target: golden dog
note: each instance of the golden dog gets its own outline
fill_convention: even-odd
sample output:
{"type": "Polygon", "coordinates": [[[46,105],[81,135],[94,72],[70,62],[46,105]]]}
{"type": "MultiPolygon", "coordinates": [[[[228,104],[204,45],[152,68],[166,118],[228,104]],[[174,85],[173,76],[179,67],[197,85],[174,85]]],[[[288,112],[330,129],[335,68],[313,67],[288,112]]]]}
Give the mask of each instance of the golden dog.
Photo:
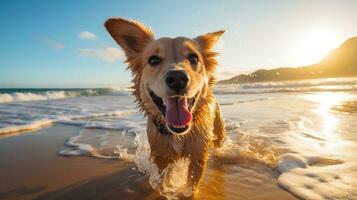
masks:
{"type": "Polygon", "coordinates": [[[213,144],[217,147],[221,145],[226,133],[220,109],[212,91],[212,87],[215,79],[214,74],[216,63],[215,57],[217,53],[213,52],[212,48],[224,31],[214,32],[199,36],[193,39],[183,37],[155,39],[152,31],[140,23],[122,18],[110,18],[105,23],[105,27],[113,38],[123,49],[127,58],[126,62],[133,75],[133,92],[140,109],[147,117],[147,134],[151,149],[151,158],[162,172],[169,164],[180,158],[188,158],[190,162],[187,182],[195,191],[204,171],[208,156],[209,147],[213,144]]]}

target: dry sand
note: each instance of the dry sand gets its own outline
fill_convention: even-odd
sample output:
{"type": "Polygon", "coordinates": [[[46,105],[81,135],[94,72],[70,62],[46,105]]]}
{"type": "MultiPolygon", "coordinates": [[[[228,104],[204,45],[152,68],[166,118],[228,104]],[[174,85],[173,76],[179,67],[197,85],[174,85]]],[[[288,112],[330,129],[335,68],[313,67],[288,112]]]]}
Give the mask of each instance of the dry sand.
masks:
{"type": "MultiPolygon", "coordinates": [[[[0,138],[0,155],[1,159],[0,170],[0,199],[121,199],[162,199],[157,192],[153,191],[149,185],[147,176],[137,171],[134,164],[126,161],[100,159],[88,157],[64,157],[57,154],[59,150],[63,149],[65,140],[76,134],[78,130],[78,127],[63,125],[57,125],[34,132],[12,137],[0,138]]],[[[222,169],[219,167],[210,167],[201,185],[200,190],[195,199],[260,199],[264,200],[271,199],[278,200],[291,199],[296,199],[293,195],[281,189],[276,183],[274,176],[263,169],[260,172],[254,169],[246,169],[239,167],[232,169],[222,169]],[[236,178],[232,179],[232,176],[226,176],[226,173],[234,170],[238,174],[236,178]],[[229,187],[230,180],[235,182],[239,180],[238,188],[229,187]],[[250,179],[249,176],[255,176],[255,179],[250,179]],[[256,173],[261,173],[261,179],[256,173]]]]}

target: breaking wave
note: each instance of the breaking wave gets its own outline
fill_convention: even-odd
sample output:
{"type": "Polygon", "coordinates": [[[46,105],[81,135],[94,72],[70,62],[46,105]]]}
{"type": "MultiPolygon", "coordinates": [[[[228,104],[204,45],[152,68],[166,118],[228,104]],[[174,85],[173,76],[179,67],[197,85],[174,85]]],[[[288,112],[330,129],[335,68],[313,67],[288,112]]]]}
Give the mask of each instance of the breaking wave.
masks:
{"type": "Polygon", "coordinates": [[[130,94],[130,90],[127,88],[99,88],[95,89],[39,89],[0,89],[0,103],[20,102],[27,101],[42,101],[56,99],[70,98],[84,96],[125,96],[130,94]]]}
{"type": "Polygon", "coordinates": [[[352,78],[350,79],[320,79],[314,80],[292,81],[270,82],[249,83],[245,84],[234,85],[218,85],[215,89],[215,94],[252,94],[275,93],[295,93],[318,92],[357,92],[357,78],[352,78]]]}

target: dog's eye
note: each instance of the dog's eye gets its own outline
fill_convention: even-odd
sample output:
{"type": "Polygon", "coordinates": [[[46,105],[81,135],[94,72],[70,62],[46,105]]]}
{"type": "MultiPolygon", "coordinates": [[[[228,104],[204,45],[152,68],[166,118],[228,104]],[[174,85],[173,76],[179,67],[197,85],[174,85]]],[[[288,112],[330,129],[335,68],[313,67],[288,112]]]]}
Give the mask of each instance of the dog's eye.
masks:
{"type": "Polygon", "coordinates": [[[160,63],[162,59],[158,56],[154,55],[150,57],[148,61],[148,63],[152,66],[157,66],[159,63],[160,65],[160,63]]]}
{"type": "Polygon", "coordinates": [[[198,56],[197,55],[192,53],[193,54],[189,54],[187,57],[187,58],[191,64],[196,65],[197,64],[199,60],[198,61],[198,56]]]}

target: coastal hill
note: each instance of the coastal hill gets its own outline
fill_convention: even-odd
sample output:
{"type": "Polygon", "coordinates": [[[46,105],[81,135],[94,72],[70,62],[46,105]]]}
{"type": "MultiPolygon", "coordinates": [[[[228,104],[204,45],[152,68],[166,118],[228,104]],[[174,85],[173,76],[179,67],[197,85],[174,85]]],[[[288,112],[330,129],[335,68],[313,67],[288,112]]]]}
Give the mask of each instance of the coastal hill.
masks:
{"type": "Polygon", "coordinates": [[[325,78],[348,77],[357,76],[357,37],[352,37],[344,42],[336,49],[331,51],[324,59],[317,63],[312,65],[294,68],[288,67],[279,68],[266,70],[267,69],[261,69],[249,74],[244,74],[238,75],[230,79],[224,80],[219,81],[218,84],[235,84],[256,82],[275,81],[300,80],[308,79],[325,78]]]}

